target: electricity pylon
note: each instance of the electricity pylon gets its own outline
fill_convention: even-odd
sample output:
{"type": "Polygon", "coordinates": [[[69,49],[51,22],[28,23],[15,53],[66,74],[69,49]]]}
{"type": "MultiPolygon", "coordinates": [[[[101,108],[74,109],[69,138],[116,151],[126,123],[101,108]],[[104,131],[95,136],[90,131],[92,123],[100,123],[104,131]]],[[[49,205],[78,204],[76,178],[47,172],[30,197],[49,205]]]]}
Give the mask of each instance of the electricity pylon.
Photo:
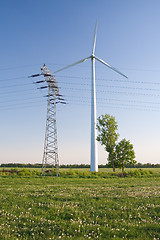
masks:
{"type": "Polygon", "coordinates": [[[56,116],[56,106],[57,96],[59,96],[59,90],[57,86],[55,77],[53,75],[45,65],[41,68],[41,70],[48,85],[48,92],[47,99],[48,97],[47,103],[48,101],[47,108],[47,112],[46,129],[45,136],[44,151],[42,163],[42,176],[46,170],[46,165],[50,165],[56,168],[56,173],[58,177],[59,173],[59,163],[58,152],[57,135],[56,116]]]}
{"type": "Polygon", "coordinates": [[[48,94],[46,95],[47,99],[47,113],[46,126],[45,135],[44,150],[42,162],[42,171],[41,175],[45,175],[46,169],[49,166],[53,166],[56,170],[56,175],[59,176],[59,163],[58,152],[57,135],[56,114],[56,107],[57,103],[67,104],[64,101],[64,100],[60,94],[59,95],[59,90],[54,75],[49,71],[48,67],[44,64],[44,65],[41,69],[41,74],[37,74],[30,76],[33,77],[44,76],[45,80],[35,82],[38,84],[43,82],[47,83],[47,86],[42,86],[38,89],[41,89],[48,88],[48,94]]]}

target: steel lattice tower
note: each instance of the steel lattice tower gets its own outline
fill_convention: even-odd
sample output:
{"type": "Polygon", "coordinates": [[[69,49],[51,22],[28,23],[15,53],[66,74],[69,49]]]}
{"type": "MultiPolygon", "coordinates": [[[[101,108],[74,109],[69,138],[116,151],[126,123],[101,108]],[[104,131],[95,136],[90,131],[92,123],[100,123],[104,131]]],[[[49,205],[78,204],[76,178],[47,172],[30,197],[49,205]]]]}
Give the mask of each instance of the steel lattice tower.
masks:
{"type": "Polygon", "coordinates": [[[48,89],[48,94],[44,97],[47,97],[47,113],[46,128],[45,137],[44,150],[42,164],[42,175],[44,175],[48,166],[53,166],[56,170],[56,175],[59,176],[59,164],[58,151],[57,136],[56,115],[56,107],[57,103],[66,104],[66,103],[62,97],[63,96],[59,94],[59,90],[54,76],[49,70],[45,63],[41,69],[41,74],[34,74],[28,77],[37,77],[42,76],[46,79],[34,82],[36,84],[47,83],[47,86],[42,86],[37,89],[48,89]]]}
{"type": "Polygon", "coordinates": [[[59,175],[59,163],[58,152],[57,135],[56,116],[56,109],[57,99],[59,99],[60,98],[58,86],[57,86],[55,77],[54,76],[49,70],[45,64],[41,69],[43,75],[48,86],[48,90],[47,101],[48,102],[47,107],[47,111],[46,130],[45,134],[44,151],[42,163],[42,175],[44,174],[48,165],[55,167],[57,176],[59,175]]]}

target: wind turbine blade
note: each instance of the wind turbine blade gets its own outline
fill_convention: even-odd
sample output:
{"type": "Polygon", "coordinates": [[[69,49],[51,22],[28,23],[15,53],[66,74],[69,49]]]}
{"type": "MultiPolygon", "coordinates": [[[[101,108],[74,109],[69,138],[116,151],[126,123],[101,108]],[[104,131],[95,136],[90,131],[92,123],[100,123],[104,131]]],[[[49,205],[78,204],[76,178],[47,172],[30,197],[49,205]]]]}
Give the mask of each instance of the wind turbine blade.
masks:
{"type": "Polygon", "coordinates": [[[54,72],[55,73],[59,72],[66,69],[76,65],[85,61],[90,58],[92,57],[90,56],[74,63],[69,65],[54,72]]]}
{"type": "Polygon", "coordinates": [[[113,67],[109,64],[105,62],[99,58],[95,56],[94,57],[94,58],[105,65],[110,68],[124,77],[128,79],[128,77],[115,68],[113,67]]]}
{"type": "Polygon", "coordinates": [[[94,55],[96,42],[96,38],[97,28],[97,20],[96,22],[94,34],[93,45],[92,55],[94,55]]]}

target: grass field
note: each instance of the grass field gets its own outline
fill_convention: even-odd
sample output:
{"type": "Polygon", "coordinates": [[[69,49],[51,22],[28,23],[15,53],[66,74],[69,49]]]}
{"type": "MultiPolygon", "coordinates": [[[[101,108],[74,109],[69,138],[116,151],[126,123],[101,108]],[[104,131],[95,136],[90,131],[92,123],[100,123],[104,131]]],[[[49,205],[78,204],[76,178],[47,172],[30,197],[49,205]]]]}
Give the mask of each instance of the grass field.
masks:
{"type": "Polygon", "coordinates": [[[87,179],[79,178],[33,177],[16,177],[6,176],[0,178],[0,239],[24,239],[92,239],[137,239],[141,240],[154,239],[160,239],[160,177],[147,177],[135,178],[133,177],[127,178],[87,179]]]}

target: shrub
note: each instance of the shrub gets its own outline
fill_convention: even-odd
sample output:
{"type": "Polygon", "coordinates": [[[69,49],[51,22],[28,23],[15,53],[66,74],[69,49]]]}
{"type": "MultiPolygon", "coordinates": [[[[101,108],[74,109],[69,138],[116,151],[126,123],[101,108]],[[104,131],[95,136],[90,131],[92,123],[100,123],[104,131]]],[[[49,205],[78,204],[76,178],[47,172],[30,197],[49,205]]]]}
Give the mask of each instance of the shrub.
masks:
{"type": "Polygon", "coordinates": [[[137,170],[130,171],[127,173],[131,176],[141,176],[141,170],[139,169],[135,169],[137,170]]]}
{"type": "Polygon", "coordinates": [[[18,175],[23,176],[32,176],[32,172],[28,169],[26,168],[21,169],[18,173],[18,175]]]}

